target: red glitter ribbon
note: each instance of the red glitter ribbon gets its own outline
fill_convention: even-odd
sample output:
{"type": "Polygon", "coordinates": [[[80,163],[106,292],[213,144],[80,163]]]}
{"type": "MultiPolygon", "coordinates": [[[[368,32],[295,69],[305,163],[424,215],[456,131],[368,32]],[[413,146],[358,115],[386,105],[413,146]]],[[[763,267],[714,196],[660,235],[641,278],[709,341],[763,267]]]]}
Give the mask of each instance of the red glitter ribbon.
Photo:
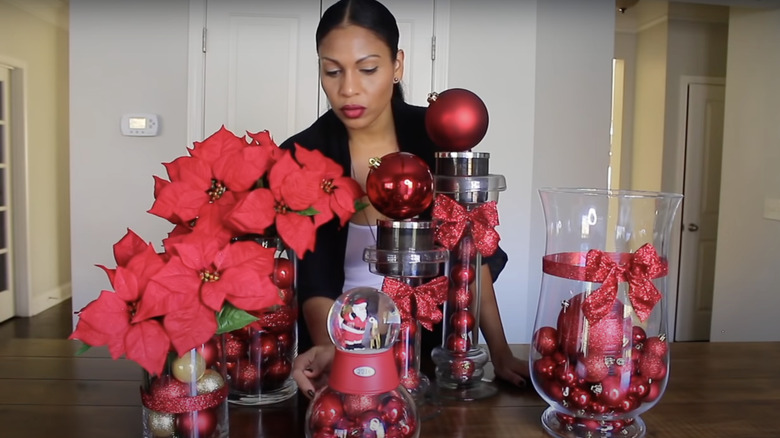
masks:
{"type": "Polygon", "coordinates": [[[496,201],[492,201],[482,204],[473,210],[469,211],[451,198],[441,194],[436,197],[432,216],[437,220],[436,240],[447,249],[452,250],[462,237],[467,225],[471,224],[471,231],[475,245],[481,254],[485,256],[490,256],[496,251],[500,237],[495,228],[499,223],[496,201]]]}
{"type": "Polygon", "coordinates": [[[649,242],[633,253],[609,253],[598,250],[590,250],[586,253],[579,252],[551,254],[543,257],[543,272],[559,277],[583,281],[602,283],[601,287],[590,293],[583,303],[583,313],[591,323],[598,321],[610,312],[617,298],[618,286],[619,282],[629,282],[628,297],[640,321],[645,321],[650,315],[654,307],[662,296],[653,283],[653,279],[666,276],[668,272],[668,263],[658,255],[654,247],[649,242]],[[585,266],[581,266],[584,257],[585,266]]]}
{"type": "Polygon", "coordinates": [[[413,287],[401,281],[386,277],[381,288],[395,302],[403,321],[410,321],[414,316],[422,326],[429,330],[433,330],[433,325],[441,321],[443,317],[439,307],[447,299],[447,292],[448,280],[446,276],[440,276],[429,282],[413,288],[413,287]],[[413,309],[412,296],[416,304],[416,314],[412,314],[413,309]]]}
{"type": "Polygon", "coordinates": [[[141,390],[141,397],[143,405],[147,408],[157,412],[174,414],[198,411],[214,407],[223,402],[228,397],[228,389],[227,385],[223,385],[220,389],[204,394],[194,396],[174,397],[161,397],[160,395],[154,396],[141,390]]]}

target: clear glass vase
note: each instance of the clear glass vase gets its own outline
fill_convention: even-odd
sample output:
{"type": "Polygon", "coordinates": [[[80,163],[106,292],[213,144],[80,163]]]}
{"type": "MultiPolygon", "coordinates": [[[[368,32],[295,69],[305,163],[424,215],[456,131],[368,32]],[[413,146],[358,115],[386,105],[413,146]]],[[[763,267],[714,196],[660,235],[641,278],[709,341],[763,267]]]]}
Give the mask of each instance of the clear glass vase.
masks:
{"type": "Polygon", "coordinates": [[[209,342],[178,357],[176,353],[171,352],[161,375],[152,375],[144,370],[141,390],[143,429],[144,438],[228,438],[229,428],[226,376],[221,337],[215,336],[209,342]]]}
{"type": "Polygon", "coordinates": [[[297,392],[297,386],[291,375],[293,362],[297,354],[297,300],[295,276],[296,259],[292,250],[286,248],[281,239],[276,237],[252,237],[253,241],[267,248],[275,248],[275,261],[272,279],[284,304],[251,312],[259,319],[246,327],[225,334],[225,352],[230,392],[229,399],[230,403],[241,405],[265,405],[279,403],[292,397],[297,392]]]}
{"type": "Polygon", "coordinates": [[[532,383],[550,406],[542,415],[542,423],[548,433],[556,437],[640,437],[645,435],[645,426],[639,415],[652,407],[663,394],[668,378],[669,350],[667,337],[666,278],[668,270],[667,254],[673,217],[682,199],[682,195],[651,192],[586,189],[541,189],[540,193],[546,221],[546,250],[543,259],[543,275],[530,356],[532,383]]]}

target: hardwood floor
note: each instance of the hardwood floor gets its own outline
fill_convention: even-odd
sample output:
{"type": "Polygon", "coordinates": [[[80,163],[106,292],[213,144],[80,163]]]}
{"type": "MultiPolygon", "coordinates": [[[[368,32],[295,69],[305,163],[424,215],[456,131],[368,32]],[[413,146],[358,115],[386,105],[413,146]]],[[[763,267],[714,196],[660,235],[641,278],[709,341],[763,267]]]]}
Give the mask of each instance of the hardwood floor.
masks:
{"type": "Polygon", "coordinates": [[[39,314],[32,317],[15,317],[0,324],[0,342],[11,339],[64,339],[68,337],[72,331],[72,300],[68,299],[57,305],[39,314]]]}

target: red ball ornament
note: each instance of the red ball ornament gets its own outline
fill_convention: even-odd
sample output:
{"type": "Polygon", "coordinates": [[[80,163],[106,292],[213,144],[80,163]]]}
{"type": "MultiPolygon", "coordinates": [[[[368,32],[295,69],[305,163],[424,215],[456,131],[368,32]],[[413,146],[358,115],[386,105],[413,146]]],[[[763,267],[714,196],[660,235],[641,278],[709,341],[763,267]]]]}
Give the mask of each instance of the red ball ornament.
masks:
{"type": "Polygon", "coordinates": [[[358,421],[362,428],[362,438],[384,438],[384,434],[387,427],[383,419],[382,413],[375,410],[371,410],[361,414],[358,421]]]}
{"type": "Polygon", "coordinates": [[[466,335],[474,329],[475,319],[471,312],[464,310],[458,310],[451,315],[450,322],[452,328],[455,333],[463,335],[466,335]]]}
{"type": "Polygon", "coordinates": [[[246,342],[235,336],[229,336],[225,343],[225,354],[226,360],[231,361],[236,361],[246,357],[248,351],[248,347],[246,342]]]}
{"type": "Polygon", "coordinates": [[[425,124],[429,136],[436,145],[442,150],[460,152],[469,150],[478,144],[483,138],[487,131],[489,118],[487,109],[483,101],[474,93],[465,89],[453,88],[437,94],[433,92],[429,97],[429,106],[426,113],[425,124]]]}
{"type": "Polygon", "coordinates": [[[273,281],[275,285],[281,289],[286,289],[291,287],[293,283],[295,273],[294,272],[294,266],[291,260],[284,258],[276,258],[273,273],[273,281]]]}
{"type": "Polygon", "coordinates": [[[642,327],[638,326],[633,326],[632,329],[632,337],[633,345],[635,345],[643,343],[647,337],[646,338],[646,333],[644,329],[642,327]]]}
{"type": "Polygon", "coordinates": [[[397,423],[407,415],[406,409],[407,409],[406,403],[401,398],[393,396],[388,398],[382,403],[381,410],[382,416],[385,421],[390,424],[394,424],[397,423]]]}
{"type": "Polygon", "coordinates": [[[554,372],[554,377],[560,382],[564,385],[572,385],[576,383],[579,379],[572,366],[567,363],[556,365],[554,372]]]}
{"type": "Polygon", "coordinates": [[[591,400],[591,393],[584,389],[577,387],[572,387],[569,395],[568,399],[572,406],[578,409],[584,409],[590,404],[591,400]]]}
{"type": "Polygon", "coordinates": [[[588,333],[586,346],[588,354],[600,354],[605,355],[609,354],[618,355],[621,353],[624,342],[624,336],[626,324],[629,320],[610,312],[607,316],[590,325],[588,333]]]}
{"type": "Polygon", "coordinates": [[[419,373],[416,369],[412,368],[408,368],[405,375],[401,376],[400,382],[405,388],[410,389],[414,389],[419,387],[421,383],[421,378],[419,373]]]}
{"type": "Polygon", "coordinates": [[[409,438],[414,437],[418,429],[416,418],[412,416],[408,416],[400,422],[395,426],[400,430],[402,438],[409,438]]]}
{"type": "Polygon", "coordinates": [[[452,375],[456,380],[460,380],[462,382],[468,381],[473,375],[476,368],[474,363],[472,360],[464,358],[455,358],[451,364],[451,371],[452,375]]]}
{"type": "Polygon", "coordinates": [[[581,309],[583,297],[579,294],[563,302],[559,314],[557,321],[558,342],[561,350],[566,354],[571,356],[576,355],[578,350],[582,333],[584,318],[581,309]]]}
{"type": "Polygon", "coordinates": [[[285,381],[290,376],[292,365],[290,361],[283,357],[281,357],[271,361],[266,368],[263,380],[265,384],[277,385],[285,381]]]}
{"type": "Polygon", "coordinates": [[[464,286],[457,289],[455,296],[454,304],[456,309],[465,309],[471,306],[473,298],[473,294],[468,288],[464,286]]]}
{"type": "Polygon", "coordinates": [[[545,326],[536,331],[533,338],[533,346],[539,353],[545,356],[553,354],[558,348],[558,334],[556,328],[545,326]]]}
{"type": "Polygon", "coordinates": [[[207,368],[213,367],[216,363],[219,356],[219,348],[215,339],[211,339],[197,349],[198,353],[203,357],[207,368]]]}
{"type": "Polygon", "coordinates": [[[416,155],[405,152],[396,152],[387,155],[373,162],[366,181],[366,191],[371,204],[381,213],[393,219],[400,220],[411,218],[417,216],[429,207],[433,199],[433,176],[427,163],[416,155]]]}
{"type": "Polygon", "coordinates": [[[345,394],[343,402],[344,412],[349,416],[353,418],[358,418],[363,412],[374,410],[379,407],[378,395],[350,394],[345,394]]]}
{"type": "Polygon", "coordinates": [[[550,380],[554,379],[557,365],[550,356],[545,356],[533,362],[533,369],[537,374],[539,376],[546,380],[550,380]]]}
{"type": "Polygon", "coordinates": [[[450,273],[450,277],[456,286],[467,286],[471,284],[474,280],[476,275],[476,271],[471,264],[466,264],[460,263],[455,265],[452,269],[450,273]]]}
{"type": "Polygon", "coordinates": [[[569,359],[567,355],[560,351],[555,351],[552,355],[551,357],[554,362],[558,365],[568,363],[569,359]]]}
{"type": "Polygon", "coordinates": [[[646,397],[650,392],[650,382],[646,379],[642,377],[638,376],[632,376],[630,380],[629,387],[629,394],[634,397],[638,399],[642,399],[646,397]]]}
{"type": "Polygon", "coordinates": [[[646,378],[656,380],[663,379],[666,375],[668,370],[666,365],[661,357],[651,354],[644,353],[639,362],[639,374],[646,378]]]}
{"type": "Polygon", "coordinates": [[[234,388],[244,392],[255,392],[259,390],[261,382],[261,376],[259,372],[258,367],[255,363],[246,359],[240,359],[236,364],[230,374],[234,388]]]}
{"type": "Polygon", "coordinates": [[[190,437],[208,437],[217,429],[217,415],[214,409],[203,410],[178,414],[176,418],[176,427],[181,436],[190,437]]]}
{"type": "Polygon", "coordinates": [[[588,382],[596,383],[601,381],[608,376],[610,370],[608,365],[606,364],[605,357],[600,355],[590,355],[586,356],[581,356],[576,367],[577,375],[584,380],[588,382]]]}
{"type": "Polygon", "coordinates": [[[190,396],[190,386],[186,383],[182,382],[170,375],[162,375],[154,380],[150,386],[149,391],[150,395],[155,399],[160,400],[168,400],[177,398],[190,396]]]}
{"type": "Polygon", "coordinates": [[[410,349],[410,345],[400,342],[396,342],[394,346],[394,355],[396,363],[400,367],[405,368],[409,366],[413,353],[410,349]]]}
{"type": "Polygon", "coordinates": [[[601,382],[602,391],[598,396],[600,401],[609,407],[615,408],[619,407],[624,400],[628,397],[628,385],[624,385],[620,377],[618,376],[607,376],[601,382]]]}
{"type": "Polygon", "coordinates": [[[295,295],[294,292],[295,291],[291,288],[285,288],[283,289],[278,289],[278,293],[281,300],[284,304],[284,305],[289,306],[293,304],[293,299],[295,295]]]}
{"type": "Polygon", "coordinates": [[[564,397],[563,386],[559,382],[550,380],[543,383],[543,388],[544,392],[548,397],[554,401],[560,403],[564,401],[565,395],[564,397]]]}
{"type": "Polygon", "coordinates": [[[324,392],[319,397],[314,400],[314,404],[311,409],[310,420],[317,429],[335,426],[340,419],[343,418],[344,412],[343,406],[340,398],[335,392],[324,392]]]}
{"type": "Polygon", "coordinates": [[[650,385],[650,389],[648,395],[642,400],[645,402],[652,402],[658,399],[662,393],[662,389],[661,385],[659,381],[653,381],[650,385]]]}
{"type": "Polygon", "coordinates": [[[293,343],[294,332],[282,332],[277,335],[277,341],[278,353],[281,355],[290,355],[293,343]]]}
{"type": "Polygon", "coordinates": [[[593,399],[589,405],[586,410],[590,413],[597,414],[604,414],[610,410],[606,405],[596,400],[594,396],[593,399]]]}
{"type": "Polygon", "coordinates": [[[643,348],[643,353],[653,355],[659,357],[663,357],[667,355],[668,349],[668,344],[665,337],[661,337],[655,336],[646,339],[643,348]]]}
{"type": "Polygon", "coordinates": [[[446,345],[448,350],[456,354],[464,354],[469,351],[471,346],[470,339],[466,336],[458,335],[452,332],[447,339],[446,345]]]}
{"type": "Polygon", "coordinates": [[[390,426],[386,432],[385,433],[385,438],[403,438],[403,434],[399,427],[397,426],[390,426]]]}
{"type": "Polygon", "coordinates": [[[252,341],[250,349],[254,361],[259,362],[270,359],[277,356],[278,348],[277,338],[273,334],[267,333],[259,333],[252,341]]]}

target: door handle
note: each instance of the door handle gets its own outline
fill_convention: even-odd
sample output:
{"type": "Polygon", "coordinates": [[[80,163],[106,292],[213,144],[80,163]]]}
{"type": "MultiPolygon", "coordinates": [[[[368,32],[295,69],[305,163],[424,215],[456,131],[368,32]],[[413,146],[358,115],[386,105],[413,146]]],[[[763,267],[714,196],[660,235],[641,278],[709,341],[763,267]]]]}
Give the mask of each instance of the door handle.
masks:
{"type": "Polygon", "coordinates": [[[694,232],[698,231],[699,227],[698,225],[694,224],[689,224],[688,227],[688,231],[694,232]]]}

